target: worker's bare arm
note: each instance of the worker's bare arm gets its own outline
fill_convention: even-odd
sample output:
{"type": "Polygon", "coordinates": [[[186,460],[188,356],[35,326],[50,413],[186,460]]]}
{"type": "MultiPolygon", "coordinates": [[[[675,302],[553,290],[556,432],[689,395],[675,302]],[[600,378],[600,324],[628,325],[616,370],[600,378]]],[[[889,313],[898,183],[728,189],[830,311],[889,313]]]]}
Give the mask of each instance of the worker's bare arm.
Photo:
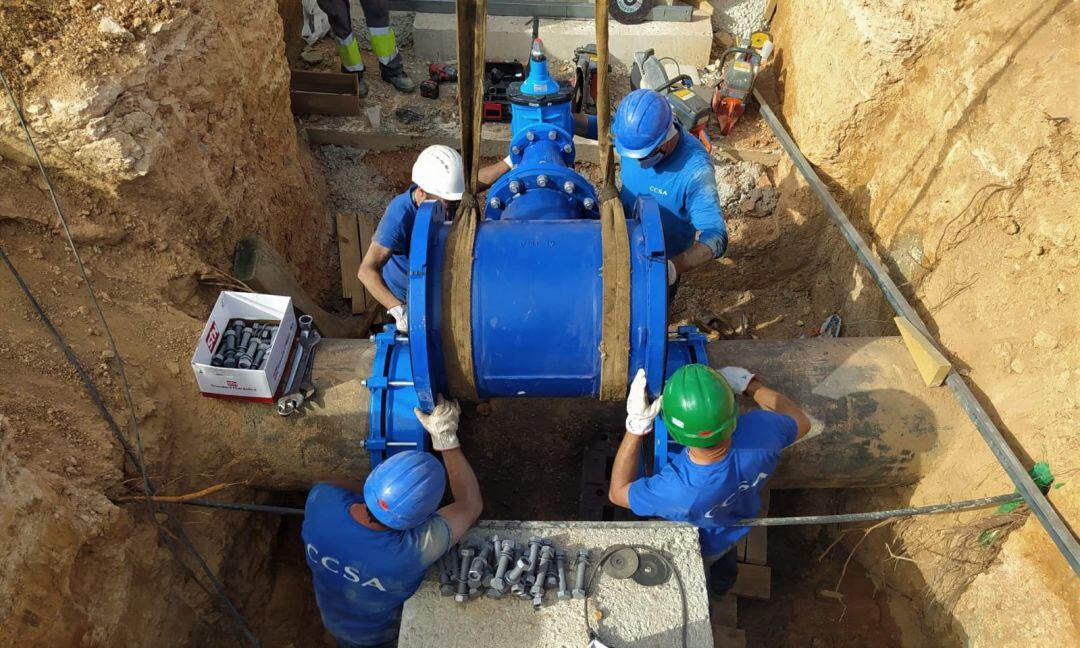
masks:
{"type": "Polygon", "coordinates": [[[771,388],[767,387],[760,378],[754,377],[748,385],[745,393],[753,398],[757,404],[764,409],[789,416],[794,419],[797,425],[797,433],[796,440],[803,438],[809,431],[811,427],[811,420],[796,403],[788,397],[771,388]]]}
{"type": "Polygon", "coordinates": [[[478,173],[478,192],[484,191],[494,184],[501,176],[511,169],[510,165],[504,159],[487,166],[481,168],[478,173]]]}
{"type": "Polygon", "coordinates": [[[678,276],[681,276],[688,271],[713,259],[715,257],[713,250],[706,245],[696,241],[693,246],[677,256],[672,261],[675,266],[678,276]]]}
{"type": "Polygon", "coordinates": [[[380,304],[388,309],[403,303],[389,289],[382,277],[381,271],[393,254],[391,250],[377,243],[372,242],[363,258],[357,274],[360,280],[368,291],[380,304]]]}
{"type": "Polygon", "coordinates": [[[443,460],[447,471],[453,503],[439,509],[438,514],[444,518],[449,525],[451,534],[451,545],[457,543],[479,517],[484,507],[478,481],[473,470],[459,447],[442,451],[443,460]]]}
{"type": "Polygon", "coordinates": [[[629,490],[638,473],[638,465],[640,460],[642,443],[644,437],[627,432],[623,437],[614,460],[609,488],[609,500],[614,504],[626,508],[630,508],[629,499],[629,490]]]}

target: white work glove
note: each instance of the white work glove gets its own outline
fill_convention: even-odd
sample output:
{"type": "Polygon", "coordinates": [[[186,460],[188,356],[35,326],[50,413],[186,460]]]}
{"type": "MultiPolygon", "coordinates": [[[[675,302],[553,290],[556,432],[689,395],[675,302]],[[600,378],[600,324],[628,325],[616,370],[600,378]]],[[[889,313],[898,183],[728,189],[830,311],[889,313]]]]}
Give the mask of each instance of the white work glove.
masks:
{"type": "Polygon", "coordinates": [[[648,400],[646,375],[644,369],[639,369],[630,387],[627,403],[626,431],[639,436],[647,435],[653,431],[655,418],[660,413],[662,399],[658,398],[650,404],[648,400]]]}
{"type": "Polygon", "coordinates": [[[675,265],[672,260],[667,260],[667,272],[668,286],[674,285],[677,279],[677,270],[675,265]]]}
{"type": "Polygon", "coordinates": [[[388,313],[394,318],[396,327],[399,332],[406,333],[408,332],[408,327],[407,304],[400,304],[389,309],[388,308],[388,313]]]}
{"type": "Polygon", "coordinates": [[[749,384],[756,375],[743,368],[733,366],[729,366],[718,370],[736,394],[744,394],[749,384]]]}
{"type": "Polygon", "coordinates": [[[414,414],[430,436],[432,441],[432,446],[435,450],[442,451],[459,447],[459,442],[457,434],[460,412],[460,406],[456,400],[446,400],[440,395],[437,399],[436,405],[431,414],[426,414],[418,408],[414,408],[414,414]]]}

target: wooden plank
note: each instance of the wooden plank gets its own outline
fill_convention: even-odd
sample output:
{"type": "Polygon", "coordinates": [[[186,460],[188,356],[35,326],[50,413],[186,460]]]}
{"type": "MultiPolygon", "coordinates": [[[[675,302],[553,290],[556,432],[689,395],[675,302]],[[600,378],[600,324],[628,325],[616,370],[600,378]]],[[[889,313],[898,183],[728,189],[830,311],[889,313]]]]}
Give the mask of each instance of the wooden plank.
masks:
{"type": "MultiPolygon", "coordinates": [[[[378,223],[379,216],[368,213],[360,213],[357,218],[359,235],[359,247],[361,258],[366,254],[378,223]]],[[[364,286],[362,295],[364,304],[364,313],[368,309],[378,306],[377,301],[364,286]]],[[[356,298],[354,298],[353,303],[354,313],[356,306],[356,298]]],[[[358,284],[363,287],[362,281],[358,284]]]]}
{"type": "Polygon", "coordinates": [[[747,546],[748,539],[749,534],[738,541],[736,547],[738,561],[741,562],[745,561],[747,546]]]}
{"type": "Polygon", "coordinates": [[[358,96],[358,80],[355,74],[319,72],[310,71],[292,70],[290,77],[290,91],[349,95],[358,96]]]}
{"type": "Polygon", "coordinates": [[[721,599],[717,600],[710,598],[710,618],[714,626],[725,626],[733,628],[737,625],[737,597],[730,592],[721,599]]]}
{"type": "Polygon", "coordinates": [[[716,625],[712,625],[713,635],[713,644],[714,648],[745,648],[747,644],[744,630],[738,628],[716,625]]]}
{"type": "Polygon", "coordinates": [[[358,96],[354,95],[292,91],[290,95],[292,112],[296,114],[313,114],[347,116],[360,115],[360,105],[358,96]]]}
{"type": "Polygon", "coordinates": [[[736,582],[731,591],[737,596],[761,600],[769,600],[771,593],[771,568],[767,566],[740,563],[736,582]]]}
{"type": "MultiPolygon", "coordinates": [[[[762,526],[760,527],[752,527],[746,538],[746,550],[744,555],[740,555],[740,561],[759,565],[763,565],[767,564],[767,527],[762,526]]],[[[768,513],[770,491],[767,489],[761,493],[761,509],[758,517],[766,517],[768,513]]]]}
{"type": "Polygon", "coordinates": [[[893,319],[900,332],[906,346],[927,386],[932,387],[941,386],[951,370],[951,364],[926,336],[904,317],[898,316],[893,319]]]}
{"type": "Polygon", "coordinates": [[[353,313],[363,312],[363,288],[359,284],[357,273],[361,259],[357,221],[356,215],[347,213],[337,213],[337,222],[339,257],[341,269],[342,296],[347,299],[352,299],[354,303],[353,313]],[[356,310],[355,305],[356,301],[361,301],[361,310],[356,310]]]}

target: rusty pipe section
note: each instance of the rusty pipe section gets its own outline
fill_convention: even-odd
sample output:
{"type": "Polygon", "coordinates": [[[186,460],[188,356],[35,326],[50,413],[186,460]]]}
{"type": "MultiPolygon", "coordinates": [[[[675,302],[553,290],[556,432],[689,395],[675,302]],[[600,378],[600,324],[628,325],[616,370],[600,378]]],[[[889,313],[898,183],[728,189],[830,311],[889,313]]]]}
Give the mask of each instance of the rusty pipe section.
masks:
{"type": "MultiPolygon", "coordinates": [[[[711,342],[707,349],[711,366],[739,365],[761,375],[767,383],[798,402],[815,422],[811,435],[786,452],[772,483],[774,488],[876,487],[908,485],[918,480],[939,441],[967,423],[963,413],[947,393],[925,387],[900,337],[793,340],[740,340],[711,342]]],[[[217,432],[200,443],[199,470],[226,479],[248,479],[254,487],[282,490],[304,490],[317,480],[346,476],[362,478],[369,471],[368,454],[362,444],[368,433],[368,391],[361,383],[371,372],[375,346],[368,340],[324,339],[316,356],[313,377],[319,394],[301,415],[282,419],[265,405],[219,402],[208,408],[208,428],[217,432]]],[[[625,415],[624,404],[583,399],[521,398],[493,400],[479,411],[475,406],[464,408],[460,438],[467,456],[484,456],[484,444],[509,435],[520,435],[522,447],[531,446],[546,430],[558,430],[580,440],[580,447],[600,433],[620,433],[625,415]]],[[[579,480],[581,467],[567,465],[565,479],[579,480]]],[[[489,467],[473,462],[482,482],[489,467]]],[[[502,464],[518,461],[513,455],[499,459],[502,464]]]]}

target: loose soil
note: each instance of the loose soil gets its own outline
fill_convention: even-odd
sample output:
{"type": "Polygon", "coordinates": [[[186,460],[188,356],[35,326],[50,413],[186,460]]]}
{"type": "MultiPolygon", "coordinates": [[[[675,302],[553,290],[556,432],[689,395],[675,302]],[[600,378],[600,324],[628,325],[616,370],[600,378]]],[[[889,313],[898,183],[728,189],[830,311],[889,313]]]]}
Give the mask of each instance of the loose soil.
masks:
{"type": "MultiPolygon", "coordinates": [[[[289,114],[288,69],[300,51],[271,2],[80,0],[60,4],[13,0],[0,8],[0,64],[19,96],[126,364],[150,475],[162,492],[178,493],[245,478],[244,467],[220,442],[229,404],[198,398],[187,362],[217,290],[237,286],[229,276],[233,248],[241,237],[257,232],[282,252],[307,290],[328,308],[342,313],[333,216],[336,211],[378,211],[408,183],[413,151],[374,153],[305,144],[302,129],[330,120],[289,114]]],[[[1077,294],[1076,136],[1067,97],[1077,81],[1076,65],[1059,62],[1080,20],[1069,2],[1029,8],[1022,22],[1004,0],[936,7],[844,6],[807,0],[781,4],[774,26],[780,78],[765,75],[760,84],[853,219],[886,262],[1020,450],[1050,463],[1065,485],[1051,496],[1074,527],[1080,508],[1070,477],[1077,469],[1077,294]],[[1022,119],[1011,111],[1018,95],[1037,102],[1022,119]],[[929,115],[911,122],[913,105],[929,115]]],[[[47,336],[13,280],[0,282],[0,349],[9,386],[0,400],[0,531],[9,568],[0,571],[0,645],[237,645],[238,637],[209,596],[160,544],[142,508],[127,501],[139,485],[60,350],[47,336]]],[[[1080,618],[1078,586],[1036,522],[1019,520],[983,549],[954,542],[985,519],[982,515],[944,517],[876,529],[857,547],[852,533],[819,560],[836,529],[770,531],[773,601],[742,605],[739,616],[752,645],[1015,645],[1033,640],[1075,645],[1080,618]],[[820,593],[840,590],[844,604],[820,593]]],[[[672,310],[673,321],[696,324],[713,337],[794,338],[812,334],[827,314],[842,314],[845,335],[894,334],[890,311],[788,161],[762,167],[717,156],[717,181],[726,205],[731,242],[728,256],[684,278],[672,310]]],[[[115,359],[87,298],[11,109],[4,104],[0,120],[0,243],[94,379],[129,435],[115,359]]],[[[319,622],[299,541],[298,519],[168,507],[179,518],[265,645],[329,645],[319,622]]],[[[555,426],[536,477],[544,490],[523,488],[512,438],[486,439],[474,452],[493,518],[578,518],[584,437],[581,429],[555,426]]],[[[849,511],[994,494],[1011,487],[974,433],[944,448],[922,484],[910,489],[774,494],[772,512],[849,511]]],[[[438,102],[395,94],[378,79],[370,52],[364,52],[372,94],[364,106],[379,106],[383,128],[409,134],[454,132],[453,85],[438,102]],[[405,124],[402,107],[421,117],[405,124]]],[[[776,143],[751,108],[725,144],[753,151],[776,151],[776,143]]],[[[304,494],[260,492],[237,484],[223,497],[300,507],[304,494]]],[[[411,57],[406,17],[398,31],[413,79],[424,78],[427,63],[411,57]]],[[[336,68],[332,43],[322,42],[320,70],[336,68]]],[[[616,96],[626,92],[625,72],[617,70],[616,96]]]]}

